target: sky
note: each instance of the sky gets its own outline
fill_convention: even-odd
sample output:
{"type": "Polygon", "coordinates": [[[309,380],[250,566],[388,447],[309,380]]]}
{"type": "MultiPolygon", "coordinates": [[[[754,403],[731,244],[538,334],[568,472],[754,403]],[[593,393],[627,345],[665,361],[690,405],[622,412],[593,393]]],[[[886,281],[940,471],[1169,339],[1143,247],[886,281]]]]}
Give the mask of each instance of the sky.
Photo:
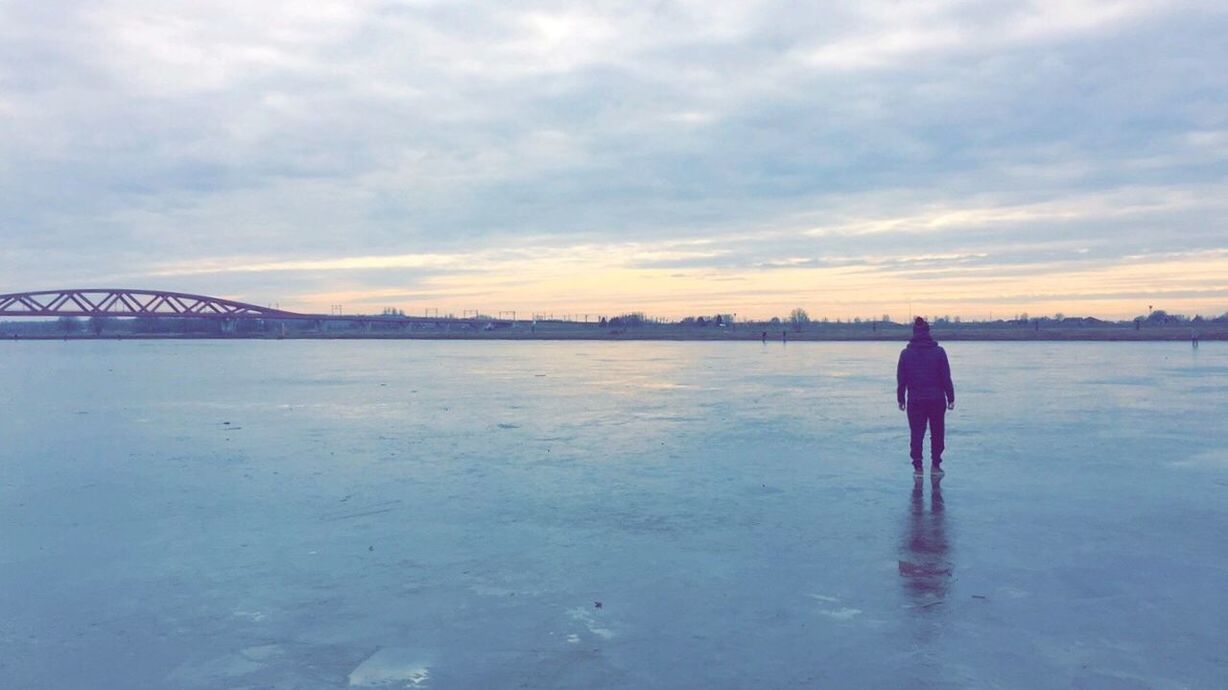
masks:
{"type": "Polygon", "coordinates": [[[812,317],[905,319],[910,313],[978,318],[1055,314],[1127,318],[1155,309],[1215,316],[1228,311],[1228,9],[1222,1],[969,2],[930,0],[795,3],[711,0],[642,2],[222,1],[0,0],[0,291],[101,287],[178,290],[314,312],[369,313],[384,309],[610,315],[637,310],[661,317],[722,313],[766,319],[802,306],[812,317]]]}

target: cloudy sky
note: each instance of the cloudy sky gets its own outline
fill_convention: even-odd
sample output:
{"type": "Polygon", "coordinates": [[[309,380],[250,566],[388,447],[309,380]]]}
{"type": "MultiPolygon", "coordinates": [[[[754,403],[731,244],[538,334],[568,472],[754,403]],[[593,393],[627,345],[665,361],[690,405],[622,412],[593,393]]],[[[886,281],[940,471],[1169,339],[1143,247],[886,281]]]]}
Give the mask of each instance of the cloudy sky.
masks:
{"type": "Polygon", "coordinates": [[[950,313],[968,318],[1060,312],[1124,318],[1155,308],[1212,315],[1228,311],[1228,8],[1222,1],[973,2],[924,0],[812,3],[703,0],[624,2],[347,2],[0,0],[0,291],[99,286],[174,289],[319,312],[341,303],[348,314],[383,308],[583,313],[641,310],[661,316],[722,312],[764,318],[800,307],[830,317],[950,313]]]}

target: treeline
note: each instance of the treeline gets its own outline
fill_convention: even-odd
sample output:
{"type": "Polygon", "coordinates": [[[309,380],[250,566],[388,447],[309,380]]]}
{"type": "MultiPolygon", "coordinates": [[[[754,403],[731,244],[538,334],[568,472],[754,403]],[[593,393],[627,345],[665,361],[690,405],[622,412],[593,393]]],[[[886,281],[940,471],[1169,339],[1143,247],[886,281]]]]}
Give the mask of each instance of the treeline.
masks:
{"type": "Polygon", "coordinates": [[[1206,322],[1219,323],[1228,323],[1228,312],[1216,317],[1208,318],[1198,315],[1191,317],[1181,314],[1171,314],[1163,310],[1155,310],[1146,316],[1141,315],[1133,319],[1135,323],[1154,325],[1180,325],[1189,324],[1193,325],[1206,322]]]}
{"type": "MultiPolygon", "coordinates": [[[[1091,317],[1066,316],[1062,313],[1034,317],[1025,312],[1013,313],[1009,318],[991,319],[963,319],[957,315],[922,315],[934,327],[985,326],[1014,326],[1057,325],[1077,327],[1145,325],[1150,326],[1179,325],[1196,325],[1202,323],[1228,323],[1228,312],[1215,317],[1191,316],[1169,313],[1163,310],[1153,310],[1147,315],[1119,321],[1112,321],[1091,317]]],[[[868,326],[875,328],[882,326],[906,327],[911,325],[912,317],[904,322],[896,322],[887,314],[876,317],[859,317],[845,318],[811,317],[804,308],[795,308],[787,317],[775,317],[765,320],[752,320],[736,321],[734,314],[721,314],[686,317],[670,323],[683,327],[730,327],[743,324],[748,327],[781,326],[790,326],[797,330],[809,327],[830,326],[868,326]]]]}
{"type": "MultiPolygon", "coordinates": [[[[467,328],[481,330],[499,330],[519,327],[528,328],[528,322],[477,316],[476,321],[489,320],[485,327],[471,319],[452,322],[449,317],[426,323],[403,323],[404,311],[388,309],[382,314],[333,322],[326,317],[316,320],[290,320],[242,318],[225,321],[215,318],[181,317],[62,317],[50,319],[0,321],[0,333],[5,335],[62,336],[181,335],[281,335],[320,331],[336,332],[467,328]]],[[[743,321],[734,313],[702,314],[676,319],[654,318],[637,311],[585,322],[564,319],[533,322],[537,328],[566,329],[598,327],[614,331],[645,328],[752,330],[778,331],[785,328],[798,332],[824,332],[835,328],[841,332],[866,330],[878,333],[910,328],[911,319],[898,323],[889,316],[841,318],[811,317],[804,308],[795,308],[787,316],[743,321]]],[[[1084,329],[1107,328],[1132,328],[1136,330],[1169,327],[1189,327],[1196,332],[1200,325],[1222,327],[1228,323],[1228,312],[1215,317],[1191,316],[1156,309],[1132,319],[1111,321],[1090,317],[1072,317],[1061,314],[1034,317],[1025,312],[994,320],[965,320],[958,316],[941,315],[925,317],[935,328],[945,330],[1024,328],[1039,331],[1052,328],[1084,329]]]]}

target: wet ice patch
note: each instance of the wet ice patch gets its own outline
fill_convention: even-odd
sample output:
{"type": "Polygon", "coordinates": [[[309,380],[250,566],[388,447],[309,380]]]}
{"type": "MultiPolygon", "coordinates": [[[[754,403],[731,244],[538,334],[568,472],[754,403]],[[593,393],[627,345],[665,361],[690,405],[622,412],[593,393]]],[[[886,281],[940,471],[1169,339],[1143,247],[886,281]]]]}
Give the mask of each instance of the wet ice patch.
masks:
{"type": "Polygon", "coordinates": [[[429,665],[423,660],[421,651],[402,648],[381,648],[365,660],[349,674],[349,688],[400,688],[404,689],[425,687],[429,677],[429,665]]]}
{"type": "Polygon", "coordinates": [[[1194,454],[1184,458],[1172,460],[1170,464],[1177,467],[1213,467],[1217,468],[1228,467],[1228,448],[1216,448],[1194,454]]]}
{"type": "Polygon", "coordinates": [[[689,385],[681,383],[664,381],[647,381],[639,384],[640,388],[655,390],[664,390],[683,389],[693,387],[689,385]]]}
{"type": "Polygon", "coordinates": [[[282,655],[283,651],[282,645],[274,644],[265,644],[246,648],[238,652],[241,656],[251,661],[264,662],[282,655]]]}
{"type": "Polygon", "coordinates": [[[262,660],[255,660],[241,653],[233,653],[206,660],[185,662],[173,671],[170,676],[176,687],[191,688],[234,686],[234,681],[259,672],[266,668],[267,664],[262,660]]]}
{"type": "Polygon", "coordinates": [[[480,596],[501,597],[510,597],[516,594],[515,590],[502,587],[493,586],[478,584],[470,587],[470,591],[480,596]]]}
{"type": "Polygon", "coordinates": [[[940,563],[915,563],[903,560],[898,560],[898,571],[902,576],[911,577],[927,577],[950,576],[954,569],[948,565],[940,563]]]}

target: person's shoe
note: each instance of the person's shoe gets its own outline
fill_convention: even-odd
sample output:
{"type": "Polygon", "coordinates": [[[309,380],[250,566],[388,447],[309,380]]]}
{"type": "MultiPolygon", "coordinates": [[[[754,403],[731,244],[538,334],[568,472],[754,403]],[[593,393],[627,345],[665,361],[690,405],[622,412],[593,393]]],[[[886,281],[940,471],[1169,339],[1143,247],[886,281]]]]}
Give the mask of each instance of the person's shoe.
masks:
{"type": "Polygon", "coordinates": [[[920,477],[924,475],[923,464],[918,461],[913,462],[914,476],[920,477]]]}
{"type": "Polygon", "coordinates": [[[940,477],[946,475],[941,466],[941,461],[932,463],[931,468],[931,476],[940,477]]]}

